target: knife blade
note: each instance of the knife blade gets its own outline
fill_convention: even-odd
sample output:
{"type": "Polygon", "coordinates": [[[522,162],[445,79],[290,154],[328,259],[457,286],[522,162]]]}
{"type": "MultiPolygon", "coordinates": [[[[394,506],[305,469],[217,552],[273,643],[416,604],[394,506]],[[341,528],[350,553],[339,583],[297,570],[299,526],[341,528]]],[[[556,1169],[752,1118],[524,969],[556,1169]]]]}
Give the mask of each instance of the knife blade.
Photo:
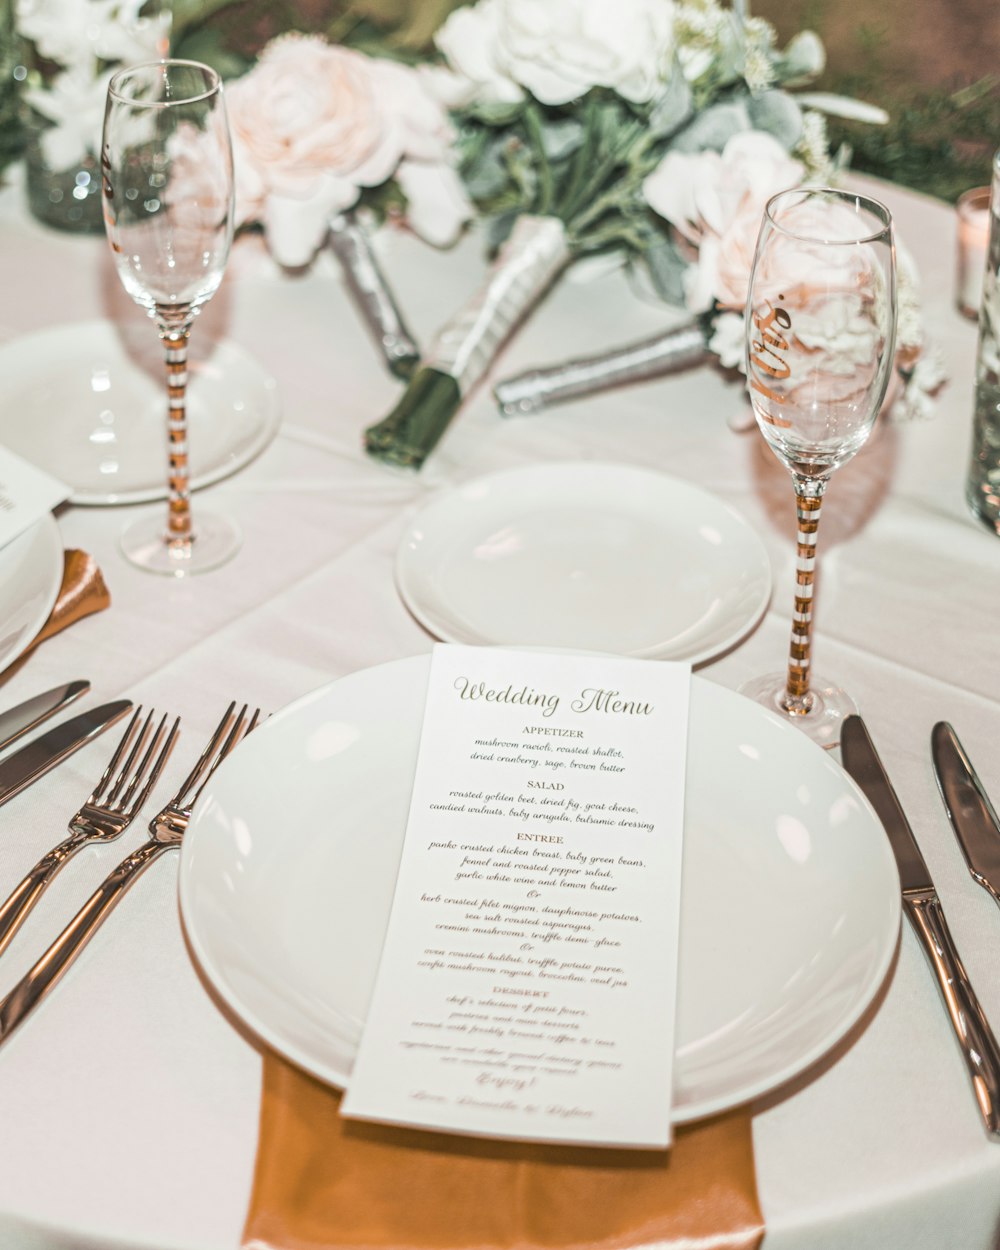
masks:
{"type": "Polygon", "coordinates": [[[951,725],[946,722],[937,722],[932,731],[932,754],[940,792],[948,815],[972,876],[982,886],[1000,903],[1000,826],[995,811],[969,758],[951,725]]]}
{"type": "Polygon", "coordinates": [[[54,727],[15,752],[0,764],[0,805],[6,802],[109,727],[132,707],[132,701],[125,699],[112,702],[78,715],[54,727]]]}
{"type": "Polygon", "coordinates": [[[896,859],[901,885],[903,907],[930,963],[963,1055],[983,1121],[993,1140],[1000,1140],[1000,1049],[970,982],[952,938],[934,883],[902,808],[861,717],[852,715],[845,719],[841,735],[842,764],[864,792],[883,825],[896,859]]]}
{"type": "Polygon", "coordinates": [[[24,734],[30,731],[90,689],[90,681],[77,680],[35,696],[0,714],[0,751],[5,749],[24,734]]]}

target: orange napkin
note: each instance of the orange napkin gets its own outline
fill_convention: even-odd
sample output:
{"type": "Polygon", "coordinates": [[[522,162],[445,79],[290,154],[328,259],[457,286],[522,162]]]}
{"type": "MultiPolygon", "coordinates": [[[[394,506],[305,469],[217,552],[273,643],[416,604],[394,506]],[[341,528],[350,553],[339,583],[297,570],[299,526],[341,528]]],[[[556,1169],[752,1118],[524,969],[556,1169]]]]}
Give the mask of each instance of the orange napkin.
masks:
{"type": "Polygon", "coordinates": [[[88,615],[104,609],[110,605],[111,599],[100,570],[91,556],[79,549],[69,549],[64,552],[64,569],[62,583],[50,616],[30,645],[34,646],[88,615]]]}
{"type": "Polygon", "coordinates": [[[742,1110],[678,1130],[670,1152],[553,1147],[393,1128],[342,1119],[338,1113],[340,1095],[268,1052],[264,1062],[263,1095],[255,1175],[243,1241],[244,1250],[649,1250],[753,1250],[765,1232],[756,1192],[749,1114],[742,1110]]]}

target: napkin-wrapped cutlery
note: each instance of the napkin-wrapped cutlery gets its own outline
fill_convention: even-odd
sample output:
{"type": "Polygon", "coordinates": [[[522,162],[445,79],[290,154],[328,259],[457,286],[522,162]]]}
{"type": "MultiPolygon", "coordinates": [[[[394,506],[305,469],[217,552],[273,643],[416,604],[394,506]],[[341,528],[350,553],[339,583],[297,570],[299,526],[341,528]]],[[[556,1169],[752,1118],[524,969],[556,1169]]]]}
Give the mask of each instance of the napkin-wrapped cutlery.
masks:
{"type": "Polygon", "coordinates": [[[900,804],[862,719],[853,715],[845,718],[841,738],[841,754],[844,767],[867,796],[885,828],[899,871],[904,909],[934,972],[965,1061],[981,1116],[993,1140],[1000,1140],[1000,1049],[979,1003],[952,938],[934,884],[900,804]]]}
{"type": "Polygon", "coordinates": [[[41,858],[0,907],[0,954],[4,951],[59,869],[86,844],[115,840],[127,829],[138,812],[163,768],[179,730],[179,717],[164,740],[166,715],[153,730],[154,713],[151,709],[140,729],[141,706],[135,713],[94,790],[69,822],[69,836],[41,858]]]}
{"type": "Polygon", "coordinates": [[[994,809],[968,756],[951,726],[946,722],[937,722],[932,732],[932,753],[938,785],[950,820],[972,876],[982,886],[1000,903],[1000,824],[994,809]]]}
{"type": "Polygon", "coordinates": [[[259,709],[248,718],[246,704],[234,719],[235,703],[231,703],[199,759],[174,796],[149,823],[150,838],[112,871],[52,944],[13,988],[0,1001],[0,1044],[4,1043],[66,971],[106,917],[143,870],[167,850],[179,847],[195,804],[204,786],[220,762],[258,723],[259,709]]]}
{"type": "Polygon", "coordinates": [[[90,681],[76,680],[33,697],[0,714],[0,751],[5,749],[18,739],[35,728],[57,712],[61,710],[90,689],[90,681]]]}

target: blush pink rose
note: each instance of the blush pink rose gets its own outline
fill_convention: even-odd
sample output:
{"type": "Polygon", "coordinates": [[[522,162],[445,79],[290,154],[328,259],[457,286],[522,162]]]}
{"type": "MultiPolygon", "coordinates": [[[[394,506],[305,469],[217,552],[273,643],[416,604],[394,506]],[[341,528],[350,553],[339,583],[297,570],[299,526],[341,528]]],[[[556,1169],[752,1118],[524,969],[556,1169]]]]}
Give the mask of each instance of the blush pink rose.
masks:
{"type": "Polygon", "coordinates": [[[456,208],[451,153],[453,134],[445,111],[425,87],[417,71],[309,36],[285,35],[270,43],[251,72],[227,88],[236,170],[238,222],[262,221],[274,256],[285,265],[305,264],[323,240],[330,217],[355,205],[363,188],[378,186],[396,174],[402,163],[420,163],[425,177],[411,180],[430,196],[437,190],[436,176],[448,184],[434,215],[435,242],[452,239],[470,214],[467,201],[456,208]]]}

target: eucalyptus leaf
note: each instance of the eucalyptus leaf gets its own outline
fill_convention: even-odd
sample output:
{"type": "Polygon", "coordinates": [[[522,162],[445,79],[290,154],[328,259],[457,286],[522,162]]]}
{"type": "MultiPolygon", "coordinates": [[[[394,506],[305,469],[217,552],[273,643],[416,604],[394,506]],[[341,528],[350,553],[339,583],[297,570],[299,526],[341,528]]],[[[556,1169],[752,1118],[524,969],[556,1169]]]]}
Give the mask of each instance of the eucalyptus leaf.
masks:
{"type": "Polygon", "coordinates": [[[584,139],[585,129],[581,122],[573,119],[560,119],[543,124],[542,132],[544,152],[550,162],[557,163],[569,158],[579,149],[584,139]]]}
{"type": "Polygon", "coordinates": [[[769,90],[747,100],[747,108],[753,128],[770,133],[788,150],[792,150],[801,138],[803,126],[801,108],[798,102],[785,92],[778,90],[769,90]]]}
{"type": "Polygon", "coordinates": [[[815,32],[807,30],[798,33],[793,37],[784,50],[775,60],[774,64],[779,80],[786,85],[799,85],[813,80],[822,73],[826,65],[826,53],[822,42],[815,32]]]}
{"type": "Polygon", "coordinates": [[[503,140],[497,139],[488,145],[472,159],[463,165],[462,176],[467,190],[472,199],[476,201],[488,200],[500,194],[507,185],[509,178],[509,170],[503,156],[503,140]]]}
{"type": "Polygon", "coordinates": [[[520,213],[514,211],[502,213],[487,219],[485,232],[488,251],[492,253],[498,250],[511,234],[520,213]]]}
{"type": "Polygon", "coordinates": [[[691,89],[679,66],[675,64],[675,68],[668,81],[664,93],[656,100],[649,118],[649,128],[655,137],[664,138],[672,134],[684,124],[693,111],[693,98],[691,89]]]}
{"type": "Polygon", "coordinates": [[[673,149],[685,153],[694,153],[706,150],[722,151],[728,141],[734,135],[752,128],[746,104],[742,100],[711,106],[695,116],[691,122],[677,135],[672,144],[673,149]]]}
{"type": "Polygon", "coordinates": [[[675,305],[683,305],[685,301],[684,282],[684,275],[688,266],[673,243],[666,238],[645,248],[642,254],[642,259],[646,266],[651,283],[657,295],[666,302],[675,305]]]}
{"type": "Polygon", "coordinates": [[[524,101],[510,102],[496,102],[482,101],[472,105],[468,110],[469,115],[489,126],[502,127],[508,126],[517,120],[524,107],[524,101]]]}

